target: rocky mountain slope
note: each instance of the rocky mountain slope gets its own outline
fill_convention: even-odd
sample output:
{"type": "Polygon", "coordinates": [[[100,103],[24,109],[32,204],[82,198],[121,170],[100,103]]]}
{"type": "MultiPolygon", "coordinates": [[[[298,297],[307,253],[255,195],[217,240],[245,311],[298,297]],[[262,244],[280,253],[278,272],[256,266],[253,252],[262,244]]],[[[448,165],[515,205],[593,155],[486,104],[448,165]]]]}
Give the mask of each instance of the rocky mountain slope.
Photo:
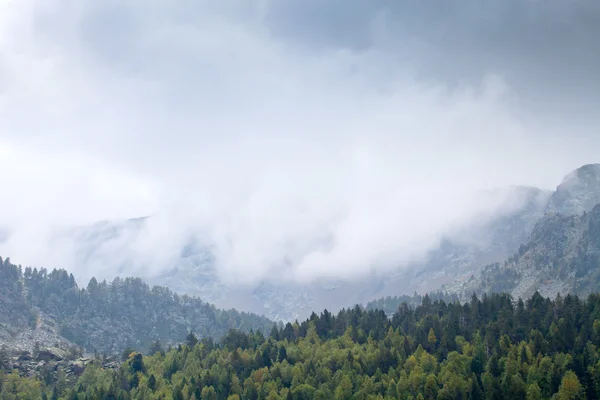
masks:
{"type": "Polygon", "coordinates": [[[598,290],[600,283],[600,203],[589,212],[585,212],[581,215],[568,215],[550,212],[535,226],[529,242],[521,246],[518,252],[501,264],[497,263],[488,266],[466,283],[459,284],[449,288],[466,296],[470,293],[475,293],[508,291],[515,297],[525,298],[537,291],[544,296],[554,296],[558,293],[566,293],[587,294],[598,290]]]}
{"type": "Polygon", "coordinates": [[[74,344],[92,352],[115,354],[128,347],[144,350],[153,342],[158,340],[165,344],[181,342],[191,330],[199,337],[219,338],[231,328],[268,332],[274,324],[268,318],[233,310],[221,310],[195,297],[181,296],[164,287],[156,286],[152,288],[139,279],[129,278],[124,279],[116,278],[110,283],[92,278],[86,288],[79,288],[74,277],[63,270],[46,271],[16,266],[7,261],[0,261],[0,344],[10,348],[31,351],[37,342],[47,347],[68,348],[74,344]]]}
{"type": "MultiPolygon", "coordinates": [[[[503,192],[506,205],[502,205],[503,212],[442,240],[440,246],[431,252],[424,262],[384,272],[374,272],[359,282],[343,281],[319,281],[303,285],[284,285],[276,283],[264,282],[257,286],[251,294],[255,306],[254,310],[265,314],[274,319],[290,320],[307,317],[313,309],[338,310],[343,307],[357,303],[365,304],[372,300],[416,291],[422,293],[434,291],[457,279],[467,279],[484,265],[496,261],[502,260],[514,253],[527,239],[536,223],[542,216],[552,192],[530,187],[515,187],[503,192]]],[[[236,303],[227,303],[231,306],[236,303]]]]}
{"type": "MultiPolygon", "coordinates": [[[[499,195],[505,196],[501,211],[492,218],[469,226],[451,236],[444,238],[438,248],[434,249],[423,263],[397,269],[381,275],[366,277],[359,286],[347,291],[354,294],[353,301],[345,304],[364,303],[384,297],[416,292],[423,293],[467,286],[473,276],[478,276],[484,266],[491,264],[497,265],[519,251],[523,251],[523,245],[538,234],[536,230],[545,225],[548,218],[557,213],[570,214],[580,214],[591,211],[596,204],[600,203],[600,164],[590,164],[581,167],[566,176],[554,192],[531,187],[513,187],[507,192],[502,190],[499,195]]],[[[551,291],[562,286],[562,291],[571,288],[580,292],[579,287],[572,286],[573,282],[556,279],[547,287],[551,291]]],[[[334,291],[330,292],[331,297],[345,298],[344,290],[352,283],[338,282],[334,291]]],[[[328,302],[317,292],[315,298],[317,303],[329,309],[336,309],[333,302],[328,302]]],[[[264,303],[279,304],[280,297],[273,295],[264,303]]],[[[497,283],[495,288],[497,292],[509,289],[497,283]]],[[[529,290],[522,290],[526,296],[533,293],[529,290]]],[[[539,281],[535,281],[530,288],[537,285],[539,281]]],[[[548,257],[552,257],[552,253],[548,251],[548,257]]],[[[551,233],[553,227],[547,228],[551,233]]]]}
{"type": "Polygon", "coordinates": [[[596,276],[599,266],[596,227],[600,201],[600,164],[588,164],[567,175],[550,197],[544,209],[544,216],[538,220],[530,234],[514,254],[504,259],[491,263],[481,270],[476,270],[468,279],[456,280],[445,286],[444,290],[462,294],[467,297],[473,293],[510,291],[515,297],[527,297],[537,290],[548,296],[569,292],[586,293],[593,289],[598,280],[596,276]]]}
{"type": "Polygon", "coordinates": [[[121,363],[116,357],[111,358],[97,357],[84,357],[79,354],[69,353],[57,348],[39,350],[32,352],[0,349],[0,371],[7,372],[16,371],[20,376],[38,379],[47,383],[55,383],[59,382],[63,385],[70,385],[74,384],[84,371],[88,367],[95,363],[99,369],[106,370],[116,370],[120,367],[121,363]]]}
{"type": "Polygon", "coordinates": [[[481,266],[498,260],[502,260],[514,253],[528,238],[538,220],[543,217],[546,204],[552,193],[533,187],[515,187],[505,194],[507,206],[500,207],[506,211],[502,212],[481,224],[468,226],[451,237],[445,238],[437,249],[431,252],[426,262],[412,268],[415,272],[409,284],[409,289],[416,290],[423,293],[438,289],[442,285],[457,279],[466,279],[481,266]]]}
{"type": "Polygon", "coordinates": [[[274,318],[288,319],[306,315],[315,305],[334,310],[349,304],[365,303],[378,298],[416,292],[424,293],[468,283],[471,277],[478,274],[485,265],[504,261],[518,251],[524,243],[528,242],[537,225],[547,213],[580,214],[590,210],[600,202],[600,164],[590,164],[581,167],[566,176],[554,192],[531,187],[515,187],[497,194],[505,197],[501,211],[492,218],[467,227],[462,231],[443,239],[439,247],[430,252],[426,260],[419,264],[365,277],[360,283],[340,281],[336,282],[319,282],[287,289],[275,284],[262,284],[252,293],[254,298],[268,315],[274,318]]]}
{"type": "Polygon", "coordinates": [[[573,214],[578,215],[591,210],[595,205],[600,203],[600,164],[585,165],[566,176],[549,200],[546,209],[547,212],[556,212],[564,214],[573,214]]]}

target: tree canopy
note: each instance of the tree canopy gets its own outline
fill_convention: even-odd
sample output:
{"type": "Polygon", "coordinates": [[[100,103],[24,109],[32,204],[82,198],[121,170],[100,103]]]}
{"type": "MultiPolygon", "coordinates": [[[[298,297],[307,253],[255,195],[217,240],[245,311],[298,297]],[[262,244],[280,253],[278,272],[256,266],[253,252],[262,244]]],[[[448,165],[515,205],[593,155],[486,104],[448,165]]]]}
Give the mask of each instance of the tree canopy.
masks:
{"type": "Polygon", "coordinates": [[[145,356],[133,351],[117,371],[104,370],[93,364],[86,369],[74,385],[62,387],[9,373],[2,380],[2,393],[13,394],[20,390],[68,399],[114,398],[119,399],[435,399],[591,399],[600,397],[600,295],[591,295],[585,301],[573,295],[549,300],[536,293],[531,299],[514,301],[509,295],[497,294],[473,299],[465,304],[427,299],[415,308],[402,303],[390,319],[382,310],[367,310],[357,307],[334,314],[325,311],[304,321],[273,328],[267,338],[260,332],[244,332],[231,330],[217,342],[205,338],[198,340],[191,332],[186,341],[166,352],[157,351],[145,356]]]}

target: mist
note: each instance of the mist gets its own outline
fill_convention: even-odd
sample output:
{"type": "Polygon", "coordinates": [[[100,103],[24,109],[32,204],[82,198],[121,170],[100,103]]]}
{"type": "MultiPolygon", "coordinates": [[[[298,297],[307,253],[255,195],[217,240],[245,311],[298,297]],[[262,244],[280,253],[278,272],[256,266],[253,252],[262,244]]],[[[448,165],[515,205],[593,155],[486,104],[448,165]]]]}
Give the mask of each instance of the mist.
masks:
{"type": "Polygon", "coordinates": [[[123,1],[1,0],[0,9],[0,226],[7,234],[0,246],[0,254],[24,265],[66,268],[77,276],[156,275],[169,269],[192,238],[211,253],[218,276],[226,282],[253,283],[271,276],[302,282],[320,278],[358,278],[374,269],[404,266],[421,259],[445,236],[519,205],[507,200],[505,189],[517,184],[553,189],[567,173],[583,164],[597,162],[600,136],[597,114],[599,55],[591,38],[600,36],[599,9],[592,0],[572,2],[491,1],[446,5],[446,12],[402,1],[391,7],[374,2],[253,1],[193,2],[123,1]],[[65,233],[71,228],[150,215],[141,229],[126,229],[110,240],[92,257],[80,257],[77,240],[65,233]]]}

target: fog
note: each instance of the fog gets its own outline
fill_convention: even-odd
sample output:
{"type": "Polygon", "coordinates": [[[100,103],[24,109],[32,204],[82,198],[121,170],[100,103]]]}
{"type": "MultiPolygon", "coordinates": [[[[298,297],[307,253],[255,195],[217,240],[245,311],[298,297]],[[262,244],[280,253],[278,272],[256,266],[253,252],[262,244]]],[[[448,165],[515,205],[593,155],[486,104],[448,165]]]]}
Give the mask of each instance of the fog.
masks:
{"type": "Polygon", "coordinates": [[[490,196],[488,191],[522,184],[554,189],[564,175],[583,164],[598,161],[600,88],[599,7],[594,0],[537,2],[524,0],[447,3],[398,2],[284,1],[135,1],[0,0],[0,225],[9,235],[0,245],[0,254],[22,264],[66,268],[79,276],[129,274],[152,276],[170,268],[192,236],[213,252],[217,272],[224,281],[253,282],[272,275],[303,282],[315,278],[357,278],[375,268],[397,267],[419,260],[446,235],[516,206],[502,194],[490,196]],[[125,234],[104,248],[105,257],[80,262],[76,242],[61,233],[66,228],[151,215],[140,233],[125,234]]]}

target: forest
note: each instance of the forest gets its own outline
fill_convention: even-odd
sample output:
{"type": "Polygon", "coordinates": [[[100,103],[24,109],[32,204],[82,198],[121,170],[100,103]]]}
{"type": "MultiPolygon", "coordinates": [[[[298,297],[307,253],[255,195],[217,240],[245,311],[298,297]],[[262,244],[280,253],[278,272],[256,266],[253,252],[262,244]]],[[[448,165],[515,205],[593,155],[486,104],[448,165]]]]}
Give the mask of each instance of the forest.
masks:
{"type": "Polygon", "coordinates": [[[274,323],[268,318],[254,314],[232,310],[221,310],[195,297],[177,294],[165,287],[157,286],[151,287],[138,278],[116,278],[109,282],[91,279],[86,287],[79,287],[73,275],[62,269],[47,270],[15,265],[8,259],[0,259],[0,345],[3,338],[13,336],[20,331],[40,324],[90,353],[97,353],[110,355],[120,353],[126,346],[135,346],[140,350],[147,350],[152,342],[159,339],[167,343],[175,343],[182,340],[192,328],[198,336],[219,338],[232,328],[249,331],[250,329],[268,331],[274,323]]]}
{"type": "Polygon", "coordinates": [[[585,299],[570,295],[548,300],[537,293],[525,301],[503,294],[475,297],[465,304],[435,300],[426,295],[416,308],[403,302],[390,319],[383,310],[367,310],[357,306],[335,314],[325,311],[302,322],[273,327],[268,335],[232,329],[218,341],[206,338],[200,340],[191,332],[180,345],[166,349],[157,341],[145,355],[132,349],[118,370],[101,369],[99,362],[90,364],[75,383],[46,382],[7,371],[0,377],[2,399],[31,398],[54,399],[286,399],[589,399],[600,397],[600,295],[594,294],[585,299]]]}

